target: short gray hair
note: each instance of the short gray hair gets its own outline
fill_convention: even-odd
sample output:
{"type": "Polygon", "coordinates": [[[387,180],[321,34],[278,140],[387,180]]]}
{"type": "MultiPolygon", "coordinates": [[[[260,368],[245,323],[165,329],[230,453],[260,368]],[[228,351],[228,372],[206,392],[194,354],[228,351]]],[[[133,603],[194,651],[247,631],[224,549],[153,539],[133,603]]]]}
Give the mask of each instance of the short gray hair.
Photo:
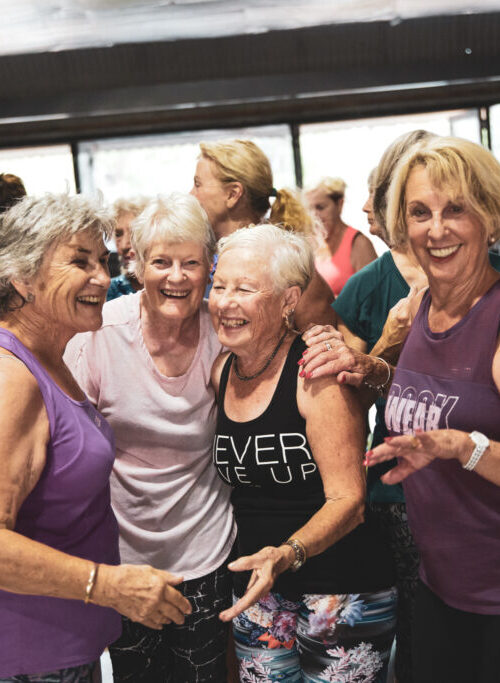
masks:
{"type": "Polygon", "coordinates": [[[117,221],[121,215],[129,213],[136,217],[144,210],[150,200],[150,197],[136,196],[138,197],[120,198],[115,201],[112,206],[115,220],[117,221]]]}
{"type": "Polygon", "coordinates": [[[298,285],[303,292],[312,278],[314,271],[314,260],[313,251],[307,239],[298,233],[286,230],[272,224],[261,224],[254,226],[239,229],[230,235],[221,239],[218,244],[218,251],[219,257],[230,249],[239,248],[247,250],[257,254],[269,260],[269,271],[275,289],[280,292],[291,286],[298,285]]]}
{"type": "Polygon", "coordinates": [[[90,230],[94,233],[96,238],[105,237],[110,238],[114,228],[112,212],[103,207],[101,199],[90,198],[82,195],[48,194],[38,197],[26,196],[1,216],[0,225],[0,316],[23,305],[22,298],[19,305],[14,306],[14,300],[21,298],[12,284],[12,280],[32,281],[36,276],[48,251],[51,247],[81,231],[90,230]]]}
{"type": "Polygon", "coordinates": [[[131,223],[131,244],[136,257],[133,268],[136,275],[141,279],[144,273],[145,261],[149,249],[155,240],[161,240],[168,243],[177,244],[189,241],[200,243],[204,247],[207,264],[211,264],[215,252],[216,242],[215,237],[205,212],[196,198],[191,195],[176,192],[166,196],[160,195],[149,202],[138,218],[131,223]]]}

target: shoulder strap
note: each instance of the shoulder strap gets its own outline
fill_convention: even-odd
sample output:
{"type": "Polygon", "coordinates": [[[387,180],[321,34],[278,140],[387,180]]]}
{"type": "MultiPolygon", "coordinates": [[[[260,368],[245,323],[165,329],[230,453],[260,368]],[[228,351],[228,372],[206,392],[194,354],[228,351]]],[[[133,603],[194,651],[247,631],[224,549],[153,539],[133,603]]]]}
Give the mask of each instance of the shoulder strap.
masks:
{"type": "Polygon", "coordinates": [[[221,374],[219,386],[218,403],[219,411],[224,412],[224,400],[228,379],[231,365],[234,355],[233,353],[230,353],[223,367],[221,374]]]}

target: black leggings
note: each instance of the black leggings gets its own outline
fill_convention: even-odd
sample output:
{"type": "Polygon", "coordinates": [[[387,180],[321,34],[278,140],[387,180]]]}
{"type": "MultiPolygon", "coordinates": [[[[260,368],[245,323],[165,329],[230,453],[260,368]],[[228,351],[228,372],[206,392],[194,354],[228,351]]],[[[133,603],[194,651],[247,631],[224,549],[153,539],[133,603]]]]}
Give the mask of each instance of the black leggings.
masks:
{"type": "Polygon", "coordinates": [[[220,568],[206,576],[184,582],[179,588],[192,605],[192,614],[186,617],[184,625],[168,624],[158,631],[123,618],[123,632],[121,637],[109,647],[113,668],[114,683],[212,683],[226,681],[226,654],[229,625],[218,618],[219,613],[231,605],[231,577],[225,563],[220,568]]]}
{"type": "Polygon", "coordinates": [[[500,615],[486,615],[467,612],[448,606],[421,582],[419,582],[414,605],[413,650],[414,683],[500,683],[500,615]]]}

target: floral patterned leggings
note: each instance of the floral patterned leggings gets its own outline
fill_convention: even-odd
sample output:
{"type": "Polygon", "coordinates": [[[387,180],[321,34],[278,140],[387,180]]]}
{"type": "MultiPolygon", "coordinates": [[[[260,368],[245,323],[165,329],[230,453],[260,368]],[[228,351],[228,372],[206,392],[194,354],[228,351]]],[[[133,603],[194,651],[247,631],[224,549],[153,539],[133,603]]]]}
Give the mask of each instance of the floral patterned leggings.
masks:
{"type": "Polygon", "coordinates": [[[273,683],[280,680],[289,683],[385,683],[390,653],[395,631],[397,594],[395,588],[373,593],[328,595],[316,594],[303,594],[301,602],[290,602],[277,593],[271,593],[233,620],[234,637],[239,666],[241,683],[273,683]]]}

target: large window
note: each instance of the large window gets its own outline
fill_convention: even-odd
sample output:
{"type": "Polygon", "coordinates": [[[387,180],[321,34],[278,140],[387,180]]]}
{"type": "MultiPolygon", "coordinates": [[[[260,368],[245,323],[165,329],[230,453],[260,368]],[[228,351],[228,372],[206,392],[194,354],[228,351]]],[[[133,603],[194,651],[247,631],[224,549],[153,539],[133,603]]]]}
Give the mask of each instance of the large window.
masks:
{"type": "MultiPolygon", "coordinates": [[[[389,117],[332,123],[310,124],[300,126],[300,140],[304,183],[305,187],[314,185],[322,176],[341,176],[347,184],[346,196],[343,217],[346,222],[367,233],[368,227],[362,208],[367,196],[367,179],[370,172],[377,164],[384,150],[398,136],[416,129],[425,129],[440,135],[453,135],[470,139],[475,142],[480,142],[480,134],[477,110],[461,110],[426,114],[389,117]]],[[[373,238],[375,247],[380,253],[387,247],[377,238],[373,238]]]]}
{"type": "Polygon", "coordinates": [[[11,149],[0,151],[0,172],[6,173],[12,173],[20,177],[23,181],[28,194],[38,195],[47,192],[61,193],[66,192],[75,193],[75,182],[72,155],[70,145],[56,145],[58,146],[11,149]]]}
{"type": "Polygon", "coordinates": [[[199,131],[194,133],[181,133],[87,142],[79,144],[79,165],[82,190],[89,192],[101,191],[109,202],[118,198],[140,195],[148,196],[175,191],[188,192],[192,187],[196,161],[199,154],[199,142],[235,138],[252,139],[271,158],[275,187],[295,186],[295,178],[291,135],[288,125],[240,129],[199,131]]]}

